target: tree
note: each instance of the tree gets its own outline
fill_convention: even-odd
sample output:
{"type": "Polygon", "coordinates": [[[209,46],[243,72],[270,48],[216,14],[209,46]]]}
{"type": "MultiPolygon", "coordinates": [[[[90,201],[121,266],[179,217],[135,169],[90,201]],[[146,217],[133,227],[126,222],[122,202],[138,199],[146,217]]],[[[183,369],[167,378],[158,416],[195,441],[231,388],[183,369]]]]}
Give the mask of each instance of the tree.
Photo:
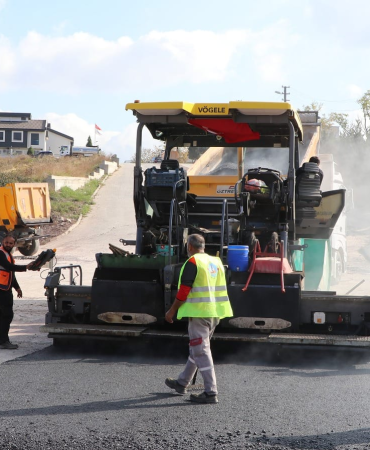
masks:
{"type": "MultiPolygon", "coordinates": [[[[141,163],[150,163],[152,162],[154,157],[157,156],[158,156],[158,152],[156,149],[144,148],[143,148],[141,152],[141,163]]],[[[136,154],[133,154],[130,160],[132,162],[136,162],[136,154]]]]}
{"type": "Polygon", "coordinates": [[[314,101],[310,104],[302,107],[301,111],[318,111],[320,115],[321,133],[322,140],[332,139],[333,135],[332,131],[334,126],[338,125],[343,133],[348,136],[357,134],[357,127],[353,128],[351,124],[348,123],[348,114],[338,113],[331,113],[327,116],[324,114],[320,114],[320,112],[323,107],[323,103],[314,101]]]}
{"type": "Polygon", "coordinates": [[[358,102],[361,106],[364,118],[364,134],[367,139],[370,133],[370,125],[368,128],[367,124],[370,119],[370,90],[368,90],[358,101],[358,102]]]}
{"type": "Polygon", "coordinates": [[[87,143],[86,142],[86,147],[93,147],[93,145],[91,137],[92,136],[88,136],[87,143]]]}
{"type": "Polygon", "coordinates": [[[301,109],[301,111],[307,111],[305,112],[312,111],[316,111],[320,112],[323,106],[323,104],[315,101],[314,100],[311,104],[303,106],[301,109]]]}

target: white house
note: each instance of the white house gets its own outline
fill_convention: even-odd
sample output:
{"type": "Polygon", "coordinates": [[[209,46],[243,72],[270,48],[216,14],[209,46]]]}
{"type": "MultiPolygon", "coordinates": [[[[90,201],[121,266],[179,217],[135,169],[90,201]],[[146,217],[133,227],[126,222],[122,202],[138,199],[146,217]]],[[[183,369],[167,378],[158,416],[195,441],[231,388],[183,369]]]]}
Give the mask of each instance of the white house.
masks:
{"type": "Polygon", "coordinates": [[[55,156],[59,155],[60,147],[65,145],[72,147],[74,142],[74,138],[52,129],[50,124],[45,120],[31,120],[31,113],[18,113],[0,112],[0,156],[16,155],[27,154],[28,150],[31,146],[35,153],[42,151],[52,151],[55,156]]]}

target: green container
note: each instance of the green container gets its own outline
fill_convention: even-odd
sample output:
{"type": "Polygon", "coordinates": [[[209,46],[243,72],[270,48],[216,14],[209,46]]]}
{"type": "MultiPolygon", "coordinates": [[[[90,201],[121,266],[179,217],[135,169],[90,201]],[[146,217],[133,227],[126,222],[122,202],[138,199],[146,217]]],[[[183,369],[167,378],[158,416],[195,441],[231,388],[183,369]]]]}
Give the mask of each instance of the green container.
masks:
{"type": "Polygon", "coordinates": [[[322,291],[330,291],[331,259],[331,254],[330,241],[322,239],[305,239],[304,241],[308,246],[304,251],[304,270],[305,274],[304,285],[304,290],[313,291],[317,290],[322,291]]]}
{"type": "MultiPolygon", "coordinates": [[[[156,269],[160,270],[164,268],[169,262],[169,257],[164,255],[130,255],[124,256],[109,254],[105,254],[101,253],[96,255],[97,262],[100,268],[111,268],[134,269],[156,269]]],[[[171,264],[175,264],[177,260],[175,256],[171,256],[171,264]]]]}

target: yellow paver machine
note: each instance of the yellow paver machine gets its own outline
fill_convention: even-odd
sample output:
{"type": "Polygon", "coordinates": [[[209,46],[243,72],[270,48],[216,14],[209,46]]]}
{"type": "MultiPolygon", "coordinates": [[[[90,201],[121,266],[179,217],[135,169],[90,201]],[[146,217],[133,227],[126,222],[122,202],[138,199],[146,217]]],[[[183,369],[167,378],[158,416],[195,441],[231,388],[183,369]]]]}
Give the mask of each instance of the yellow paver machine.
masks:
{"type": "Polygon", "coordinates": [[[204,235],[207,253],[220,256],[226,267],[228,292],[234,313],[234,318],[222,320],[214,339],[283,344],[300,344],[354,346],[370,346],[370,340],[367,336],[367,323],[370,319],[370,297],[339,296],[329,291],[304,290],[305,282],[320,289],[330,273],[330,261],[327,257],[330,236],[345,203],[345,189],[322,192],[319,167],[308,158],[318,153],[319,129],[317,112],[299,113],[288,103],[234,101],[227,103],[198,103],[174,102],[152,103],[130,102],[126,107],[137,118],[136,163],[134,169],[134,202],[137,228],[135,241],[121,239],[124,245],[135,245],[135,253],[119,252],[97,255],[97,266],[91,286],[60,286],[58,267],[46,279],[49,309],[45,330],[54,339],[73,336],[92,336],[116,339],[129,336],[144,338],[186,336],[185,322],[180,321],[170,328],[164,321],[165,313],[175,298],[181,266],[187,258],[186,243],[188,234],[197,233],[204,235]],[[164,159],[160,164],[143,170],[141,161],[142,133],[146,126],[153,138],[165,143],[164,159]],[[180,150],[188,152],[188,163],[182,164],[172,156],[180,150]],[[313,280],[304,279],[307,265],[316,267],[309,272],[313,280]]]}

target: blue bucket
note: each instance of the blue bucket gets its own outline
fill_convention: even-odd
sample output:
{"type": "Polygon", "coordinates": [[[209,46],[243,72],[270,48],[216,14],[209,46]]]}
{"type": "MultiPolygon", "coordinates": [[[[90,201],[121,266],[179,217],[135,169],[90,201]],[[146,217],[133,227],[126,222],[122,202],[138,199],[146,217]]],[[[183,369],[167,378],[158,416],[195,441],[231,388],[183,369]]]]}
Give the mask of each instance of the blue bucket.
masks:
{"type": "Polygon", "coordinates": [[[228,247],[227,261],[229,269],[232,271],[247,271],[249,263],[249,247],[241,245],[233,245],[228,247]]]}

